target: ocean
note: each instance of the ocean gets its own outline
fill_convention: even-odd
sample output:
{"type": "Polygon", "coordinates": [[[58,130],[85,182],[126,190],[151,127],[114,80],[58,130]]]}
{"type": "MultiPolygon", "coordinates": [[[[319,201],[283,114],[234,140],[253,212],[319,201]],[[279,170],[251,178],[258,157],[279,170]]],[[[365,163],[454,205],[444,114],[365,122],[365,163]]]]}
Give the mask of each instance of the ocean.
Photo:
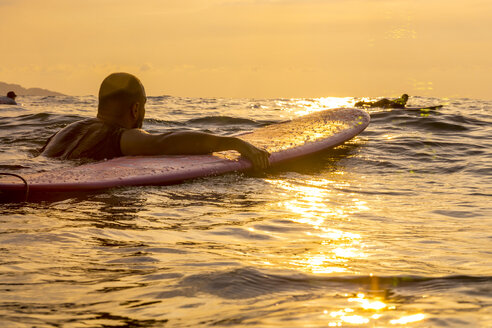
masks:
{"type": "MultiPolygon", "coordinates": [[[[0,202],[0,327],[22,327],[492,327],[492,100],[410,97],[410,108],[442,104],[438,110],[370,109],[371,123],[363,133],[333,150],[259,174],[235,174],[199,179],[171,186],[129,187],[29,203],[0,202]]],[[[186,98],[163,96],[149,97],[144,128],[153,133],[175,130],[192,130],[232,135],[327,108],[351,107],[358,98],[260,99],[186,98]]],[[[25,174],[78,164],[37,157],[39,149],[50,135],[69,123],[96,115],[97,97],[26,97],[18,97],[19,106],[0,105],[0,172],[25,174]]]]}

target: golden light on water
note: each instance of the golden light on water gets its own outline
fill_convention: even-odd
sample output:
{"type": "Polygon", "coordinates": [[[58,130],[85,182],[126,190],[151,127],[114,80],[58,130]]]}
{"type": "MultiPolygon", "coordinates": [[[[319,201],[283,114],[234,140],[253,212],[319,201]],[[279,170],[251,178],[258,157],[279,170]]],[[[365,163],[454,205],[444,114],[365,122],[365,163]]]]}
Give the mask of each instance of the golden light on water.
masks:
{"type": "Polygon", "coordinates": [[[349,298],[348,301],[351,302],[359,303],[362,308],[364,309],[381,310],[387,307],[387,306],[384,302],[377,300],[372,300],[366,299],[364,294],[359,294],[358,293],[357,298],[349,298]]]}
{"type": "Polygon", "coordinates": [[[359,293],[354,297],[349,297],[346,294],[348,304],[350,305],[335,311],[324,310],[322,316],[328,322],[328,327],[337,327],[349,325],[359,325],[379,322],[378,324],[388,323],[394,325],[405,325],[424,320],[426,317],[423,313],[419,313],[410,315],[404,315],[397,319],[393,319],[397,313],[395,312],[396,308],[395,306],[389,306],[382,296],[368,296],[363,293],[359,293]]]}
{"type": "Polygon", "coordinates": [[[349,97],[325,97],[323,98],[317,98],[317,100],[321,106],[325,107],[326,108],[331,108],[346,107],[352,105],[353,98],[349,97]]]}
{"type": "Polygon", "coordinates": [[[425,315],[421,313],[412,315],[408,316],[405,316],[399,319],[390,320],[390,323],[396,325],[404,325],[410,323],[421,321],[425,319],[425,315]]]}
{"type": "MultiPolygon", "coordinates": [[[[350,231],[344,231],[341,227],[343,222],[350,220],[354,214],[370,210],[368,203],[352,195],[341,195],[339,190],[350,185],[349,179],[344,178],[343,171],[338,174],[334,173],[332,179],[305,180],[301,183],[297,182],[291,182],[285,179],[280,180],[266,179],[265,181],[275,186],[283,200],[275,205],[288,213],[286,219],[304,226],[300,231],[297,239],[289,242],[306,245],[301,253],[293,254],[283,258],[283,262],[269,263],[278,267],[284,267],[312,274],[328,275],[345,273],[354,274],[359,274],[353,267],[367,256],[364,251],[365,246],[364,236],[350,231]],[[338,202],[339,197],[345,197],[345,202],[338,202]],[[346,199],[350,199],[348,206],[346,199]]],[[[324,310],[319,316],[330,327],[356,326],[373,324],[404,325],[426,319],[423,313],[411,314],[400,311],[394,303],[387,299],[387,292],[381,288],[378,277],[370,274],[370,282],[367,292],[360,292],[355,295],[351,294],[344,294],[345,305],[335,310],[324,310]]]]}
{"type": "Polygon", "coordinates": [[[348,220],[352,213],[367,210],[366,203],[353,197],[351,206],[340,205],[330,201],[337,197],[336,186],[340,187],[346,183],[326,179],[316,180],[306,180],[303,184],[293,183],[283,180],[273,180],[267,179],[266,181],[276,186],[283,195],[284,200],[276,205],[292,214],[288,216],[289,220],[307,226],[299,236],[299,242],[308,243],[315,246],[307,248],[303,253],[289,259],[283,264],[308,273],[321,274],[341,273],[347,271],[350,266],[350,261],[359,259],[366,256],[363,251],[364,244],[360,235],[331,227],[339,221],[348,220]]]}
{"type": "Polygon", "coordinates": [[[278,101],[276,105],[289,111],[295,113],[295,115],[300,116],[306,115],[311,113],[334,108],[353,107],[353,97],[323,97],[321,98],[316,98],[311,100],[301,99],[296,100],[296,99],[291,100],[288,105],[284,107],[285,103],[278,101]]]}
{"type": "Polygon", "coordinates": [[[331,312],[330,315],[335,318],[339,318],[340,322],[334,322],[330,323],[330,326],[337,326],[341,325],[342,321],[343,323],[356,324],[365,324],[369,322],[369,319],[366,318],[360,315],[347,314],[353,311],[351,311],[351,309],[346,309],[342,311],[331,312]]]}

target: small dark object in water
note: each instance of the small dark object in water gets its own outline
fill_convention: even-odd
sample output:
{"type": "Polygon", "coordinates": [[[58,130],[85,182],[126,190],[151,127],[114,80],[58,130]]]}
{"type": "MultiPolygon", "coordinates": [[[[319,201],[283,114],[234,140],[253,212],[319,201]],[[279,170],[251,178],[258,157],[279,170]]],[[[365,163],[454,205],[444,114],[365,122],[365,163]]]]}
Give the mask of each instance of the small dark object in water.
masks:
{"type": "Polygon", "coordinates": [[[393,100],[390,100],[386,98],[381,99],[377,101],[371,102],[360,101],[356,103],[355,102],[355,107],[366,107],[395,108],[405,108],[405,106],[407,102],[409,97],[407,94],[403,94],[401,97],[393,100]]]}

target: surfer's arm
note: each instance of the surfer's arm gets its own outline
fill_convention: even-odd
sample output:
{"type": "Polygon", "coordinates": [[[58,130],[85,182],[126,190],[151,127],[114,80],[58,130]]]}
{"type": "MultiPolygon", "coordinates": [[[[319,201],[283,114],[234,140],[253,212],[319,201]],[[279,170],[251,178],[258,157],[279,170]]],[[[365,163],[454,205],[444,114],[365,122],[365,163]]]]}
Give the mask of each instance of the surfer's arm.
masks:
{"type": "Polygon", "coordinates": [[[131,129],[124,132],[121,137],[120,146],[123,155],[190,155],[207,154],[218,151],[233,150],[237,151],[243,156],[251,161],[255,169],[265,169],[269,164],[269,153],[264,150],[258,148],[245,141],[235,137],[219,136],[207,133],[187,131],[181,132],[174,132],[158,135],[150,134],[143,130],[139,129],[131,129]]]}

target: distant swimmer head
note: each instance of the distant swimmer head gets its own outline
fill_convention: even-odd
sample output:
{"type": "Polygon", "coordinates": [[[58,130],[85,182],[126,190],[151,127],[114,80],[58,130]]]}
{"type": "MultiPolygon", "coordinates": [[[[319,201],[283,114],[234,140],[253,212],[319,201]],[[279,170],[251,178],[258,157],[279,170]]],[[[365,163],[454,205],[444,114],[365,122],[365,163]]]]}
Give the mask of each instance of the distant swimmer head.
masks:
{"type": "Polygon", "coordinates": [[[404,94],[400,97],[406,101],[410,98],[409,97],[407,94],[404,94]]]}
{"type": "Polygon", "coordinates": [[[7,93],[7,97],[16,100],[14,99],[18,96],[14,93],[16,92],[10,91],[7,93]]]}
{"type": "Polygon", "coordinates": [[[140,80],[135,76],[128,73],[120,72],[111,74],[104,79],[100,87],[99,94],[98,117],[114,122],[119,118],[124,120],[128,110],[131,111],[131,116],[135,118],[135,122],[129,127],[141,129],[145,112],[145,108],[146,96],[144,87],[140,80]]]}

